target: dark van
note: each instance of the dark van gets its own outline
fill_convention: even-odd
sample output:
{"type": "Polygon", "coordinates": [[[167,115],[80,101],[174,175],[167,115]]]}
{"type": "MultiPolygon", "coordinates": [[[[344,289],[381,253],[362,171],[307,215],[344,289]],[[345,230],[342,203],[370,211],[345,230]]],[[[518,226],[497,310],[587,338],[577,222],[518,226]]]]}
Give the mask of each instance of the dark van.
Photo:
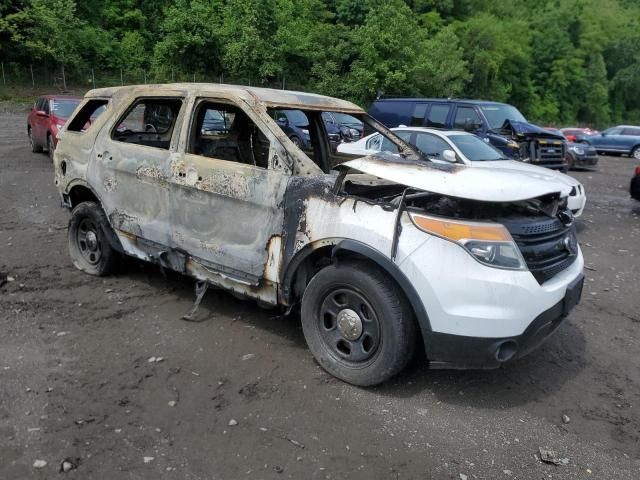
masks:
{"type": "Polygon", "coordinates": [[[495,102],[472,100],[450,99],[402,98],[383,98],[374,101],[368,110],[369,114],[388,127],[409,126],[417,126],[453,130],[463,130],[476,134],[500,150],[509,158],[555,169],[567,170],[565,138],[529,123],[515,106],[495,102]]]}

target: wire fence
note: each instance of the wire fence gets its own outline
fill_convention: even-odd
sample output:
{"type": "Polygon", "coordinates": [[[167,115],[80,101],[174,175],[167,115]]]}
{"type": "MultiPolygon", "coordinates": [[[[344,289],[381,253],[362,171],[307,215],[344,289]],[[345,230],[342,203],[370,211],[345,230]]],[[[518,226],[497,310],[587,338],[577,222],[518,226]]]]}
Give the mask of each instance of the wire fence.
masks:
{"type": "Polygon", "coordinates": [[[18,88],[57,92],[61,92],[123,85],[186,82],[203,83],[226,83],[282,89],[302,89],[302,86],[287,82],[286,77],[264,81],[248,78],[238,78],[228,77],[223,74],[216,75],[199,72],[186,72],[175,69],[169,69],[163,74],[142,69],[100,69],[88,67],[84,68],[60,66],[56,68],[49,68],[38,65],[25,65],[14,63],[1,62],[1,69],[0,88],[9,89],[18,88]]]}

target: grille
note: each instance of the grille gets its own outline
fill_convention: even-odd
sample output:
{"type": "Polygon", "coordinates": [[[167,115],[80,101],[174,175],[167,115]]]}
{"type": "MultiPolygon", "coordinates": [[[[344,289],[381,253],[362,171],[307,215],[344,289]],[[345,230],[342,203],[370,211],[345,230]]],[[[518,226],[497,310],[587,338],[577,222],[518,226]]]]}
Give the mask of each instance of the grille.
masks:
{"type": "Polygon", "coordinates": [[[522,254],[529,269],[538,282],[542,284],[570,266],[577,259],[577,240],[574,226],[566,226],[557,218],[546,218],[540,219],[533,224],[531,218],[505,222],[505,225],[512,235],[522,254]]]}
{"type": "Polygon", "coordinates": [[[535,157],[538,162],[543,163],[563,163],[565,156],[565,151],[563,143],[561,141],[551,140],[537,140],[535,144],[535,157]]]}

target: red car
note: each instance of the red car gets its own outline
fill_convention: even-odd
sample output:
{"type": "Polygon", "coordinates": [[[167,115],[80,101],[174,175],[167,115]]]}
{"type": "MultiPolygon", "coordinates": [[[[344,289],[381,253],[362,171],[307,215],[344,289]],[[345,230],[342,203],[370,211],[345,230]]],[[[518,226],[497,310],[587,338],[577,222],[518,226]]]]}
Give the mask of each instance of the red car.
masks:
{"type": "Polygon", "coordinates": [[[562,133],[564,134],[568,141],[578,143],[580,142],[580,138],[582,137],[594,135],[599,133],[599,131],[588,128],[571,127],[569,128],[565,128],[561,129],[562,133]]]}
{"type": "Polygon", "coordinates": [[[77,106],[81,102],[82,97],[55,95],[48,95],[39,98],[34,104],[28,116],[28,134],[31,146],[33,152],[40,152],[47,149],[50,158],[53,158],[53,153],[57,144],[57,137],[59,129],[64,125],[77,106]]]}

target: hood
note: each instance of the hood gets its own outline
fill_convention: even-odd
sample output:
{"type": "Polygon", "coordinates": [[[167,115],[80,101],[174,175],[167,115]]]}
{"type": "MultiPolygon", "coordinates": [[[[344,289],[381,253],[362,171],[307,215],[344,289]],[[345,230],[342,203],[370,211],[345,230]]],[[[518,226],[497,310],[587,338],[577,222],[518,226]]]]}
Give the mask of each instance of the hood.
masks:
{"type": "Polygon", "coordinates": [[[546,173],[544,169],[532,171],[512,169],[495,166],[480,168],[445,164],[441,165],[417,160],[408,160],[388,154],[376,154],[345,162],[343,166],[396,183],[421,190],[454,197],[489,202],[511,202],[527,200],[550,194],[558,193],[562,196],[568,196],[571,190],[571,186],[546,173]]]}
{"type": "Polygon", "coordinates": [[[564,137],[527,122],[506,119],[500,130],[510,130],[519,136],[525,136],[543,138],[551,138],[561,140],[565,140],[564,137]]]}
{"type": "Polygon", "coordinates": [[[558,171],[535,165],[528,163],[512,160],[501,160],[497,161],[480,161],[472,162],[472,168],[493,168],[507,169],[511,171],[526,172],[524,173],[535,174],[537,178],[543,178],[549,182],[559,182],[570,187],[579,185],[579,181],[570,176],[558,171]]]}

